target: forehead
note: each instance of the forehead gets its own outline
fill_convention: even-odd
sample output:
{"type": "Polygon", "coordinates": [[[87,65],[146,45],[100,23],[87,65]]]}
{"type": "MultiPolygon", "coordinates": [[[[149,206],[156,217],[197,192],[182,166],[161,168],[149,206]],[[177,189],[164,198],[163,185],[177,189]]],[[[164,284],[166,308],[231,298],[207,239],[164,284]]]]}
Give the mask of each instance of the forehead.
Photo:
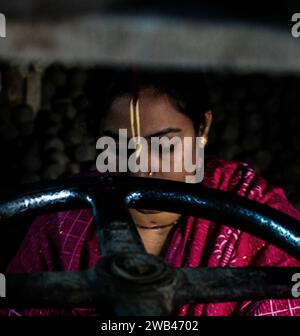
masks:
{"type": "MultiPolygon", "coordinates": [[[[149,134],[157,130],[169,127],[177,127],[184,128],[192,126],[192,121],[185,115],[177,110],[170,101],[166,95],[158,95],[147,91],[139,94],[140,121],[142,134],[149,134]]],[[[116,130],[120,128],[125,128],[130,130],[130,104],[131,96],[123,96],[116,99],[113,103],[109,112],[103,121],[102,125],[102,129],[116,130]]]]}

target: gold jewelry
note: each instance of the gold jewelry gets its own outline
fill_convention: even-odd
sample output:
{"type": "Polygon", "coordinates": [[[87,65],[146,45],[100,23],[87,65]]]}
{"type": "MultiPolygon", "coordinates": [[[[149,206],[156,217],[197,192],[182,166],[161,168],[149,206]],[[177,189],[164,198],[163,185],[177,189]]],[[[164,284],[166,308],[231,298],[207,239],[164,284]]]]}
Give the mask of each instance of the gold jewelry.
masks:
{"type": "Polygon", "coordinates": [[[140,133],[140,114],[139,103],[139,99],[136,100],[136,103],[134,107],[133,101],[133,97],[130,101],[130,121],[132,137],[135,139],[136,139],[135,134],[135,121],[136,119],[137,132],[137,136],[136,147],[135,145],[136,151],[135,150],[136,155],[136,158],[138,158],[142,149],[140,138],[141,138],[140,133]]]}
{"type": "Polygon", "coordinates": [[[203,149],[207,143],[208,142],[206,137],[202,136],[198,139],[200,140],[200,145],[203,149]]]}
{"type": "Polygon", "coordinates": [[[131,129],[132,137],[135,138],[135,121],[134,114],[133,99],[131,99],[130,102],[130,121],[131,129]]]}

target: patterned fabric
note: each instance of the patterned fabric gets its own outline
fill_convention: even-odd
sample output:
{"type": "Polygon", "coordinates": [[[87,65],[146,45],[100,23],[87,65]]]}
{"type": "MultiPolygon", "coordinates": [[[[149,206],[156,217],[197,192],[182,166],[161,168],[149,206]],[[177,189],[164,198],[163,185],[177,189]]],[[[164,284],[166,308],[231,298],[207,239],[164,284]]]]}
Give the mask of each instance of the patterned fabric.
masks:
{"type": "MultiPolygon", "coordinates": [[[[300,266],[300,263],[277,248],[249,234],[222,224],[199,218],[187,217],[172,231],[164,257],[167,262],[174,267],[236,267],[259,266],[300,266]]],[[[18,252],[8,268],[7,273],[34,272],[57,270],[75,271],[81,269],[86,269],[95,265],[100,258],[100,254],[95,234],[95,226],[90,209],[78,211],[67,211],[39,217],[31,226],[18,252]]],[[[282,189],[269,185],[245,163],[229,162],[214,157],[206,161],[203,185],[207,187],[227,191],[268,205],[294,217],[300,221],[300,214],[288,201],[282,189]]],[[[202,304],[185,305],[177,311],[177,315],[214,316],[245,315],[273,316],[286,315],[300,315],[300,299],[291,300],[272,300],[202,304]]],[[[37,309],[17,310],[12,309],[1,313],[13,315],[92,315],[97,313],[92,309],[74,309],[70,311],[59,309],[37,309]]]]}

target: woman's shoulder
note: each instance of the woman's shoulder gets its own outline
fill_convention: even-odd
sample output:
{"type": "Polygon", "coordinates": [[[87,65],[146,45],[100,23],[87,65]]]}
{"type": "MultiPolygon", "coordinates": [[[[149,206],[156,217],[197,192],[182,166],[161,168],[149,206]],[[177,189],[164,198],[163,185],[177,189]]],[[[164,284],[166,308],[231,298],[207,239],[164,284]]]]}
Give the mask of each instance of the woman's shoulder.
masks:
{"type": "Polygon", "coordinates": [[[206,186],[212,188],[219,189],[230,192],[238,192],[239,189],[244,189],[248,186],[255,180],[261,184],[265,181],[245,162],[236,161],[230,160],[226,160],[220,157],[213,155],[209,155],[205,160],[204,178],[203,183],[206,186]]]}
{"type": "Polygon", "coordinates": [[[300,215],[298,210],[294,208],[287,198],[286,194],[283,188],[269,182],[260,174],[253,169],[248,163],[223,159],[216,156],[209,156],[205,163],[205,173],[203,182],[204,186],[217,189],[222,190],[242,196],[270,206],[288,214],[300,220],[300,215]]]}
{"type": "Polygon", "coordinates": [[[225,191],[227,192],[234,193],[240,196],[244,196],[262,203],[269,203],[271,199],[276,201],[276,199],[280,202],[288,200],[283,189],[269,182],[259,173],[254,170],[248,163],[239,161],[228,160],[215,156],[209,156],[205,163],[205,171],[203,183],[204,186],[225,191]]]}

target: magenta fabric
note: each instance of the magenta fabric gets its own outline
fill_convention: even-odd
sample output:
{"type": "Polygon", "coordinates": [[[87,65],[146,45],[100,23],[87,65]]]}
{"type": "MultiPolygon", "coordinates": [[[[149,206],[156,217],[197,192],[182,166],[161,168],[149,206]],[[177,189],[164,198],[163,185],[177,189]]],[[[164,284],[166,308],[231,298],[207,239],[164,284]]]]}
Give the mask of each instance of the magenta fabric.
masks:
{"type": "MultiPolygon", "coordinates": [[[[261,240],[239,230],[231,228],[222,224],[198,218],[188,217],[173,232],[164,256],[165,260],[174,267],[236,267],[259,266],[300,266],[300,263],[277,248],[261,240]]],[[[90,209],[78,211],[67,211],[39,217],[31,226],[18,252],[8,268],[7,273],[34,272],[57,270],[75,271],[88,268],[96,264],[100,257],[95,234],[95,226],[90,209]]],[[[300,221],[300,214],[288,201],[282,189],[269,184],[245,163],[230,162],[214,157],[206,161],[203,185],[207,187],[227,191],[268,205],[294,217],[300,221]]],[[[247,315],[271,316],[288,315],[300,315],[300,298],[291,300],[273,300],[203,304],[186,305],[177,311],[177,315],[212,316],[247,315]]],[[[2,311],[2,314],[17,315],[95,315],[95,310],[78,308],[71,311],[60,309],[35,309],[2,311]]]]}

